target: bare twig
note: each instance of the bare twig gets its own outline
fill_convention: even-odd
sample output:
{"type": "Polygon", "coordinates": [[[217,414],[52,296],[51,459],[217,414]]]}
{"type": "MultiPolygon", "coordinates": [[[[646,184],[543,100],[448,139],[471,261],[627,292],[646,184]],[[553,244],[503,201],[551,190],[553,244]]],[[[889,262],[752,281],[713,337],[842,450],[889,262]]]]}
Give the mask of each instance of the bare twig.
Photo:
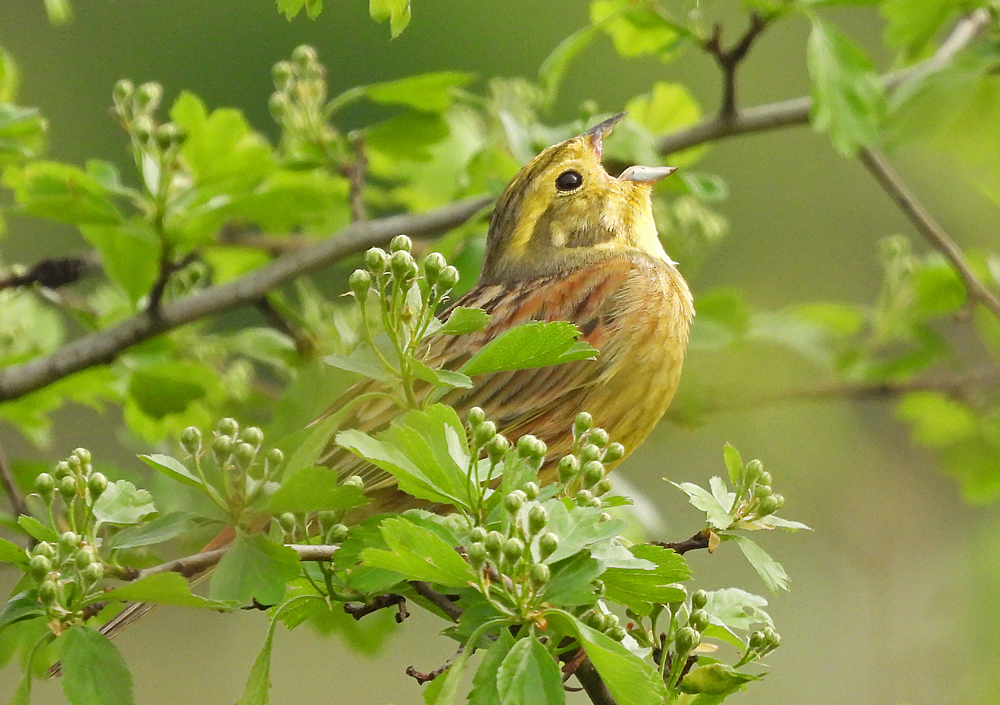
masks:
{"type": "Polygon", "coordinates": [[[422,685],[435,679],[447,671],[458,657],[464,652],[466,646],[460,646],[455,655],[440,667],[432,671],[426,673],[418,671],[412,666],[408,666],[405,671],[406,675],[410,676],[416,680],[418,684],[422,685]]]}
{"type": "Polygon", "coordinates": [[[453,203],[425,214],[395,216],[350,225],[339,233],[307,249],[284,256],[267,266],[235,280],[163,306],[157,315],[143,312],[115,326],[80,338],[47,356],[0,370],[0,402],[15,399],[46,386],[73,373],[98,365],[111,363],[125,350],[157,335],[208,316],[255,301],[268,292],[284,285],[299,276],[386,241],[399,234],[422,236],[444,232],[468,220],[491,201],[487,196],[480,196],[453,203]]]}
{"type": "Polygon", "coordinates": [[[860,160],[916,228],[934,248],[941,252],[950,263],[962,281],[971,304],[980,303],[988,309],[994,317],[1000,320],[1000,298],[983,284],[972,270],[966,259],[962,250],[926,210],[913,193],[894,171],[883,155],[875,149],[862,149],[859,154],[860,160]]]}
{"type": "Polygon", "coordinates": [[[704,44],[704,48],[716,61],[723,73],[723,91],[718,118],[722,120],[729,120],[735,117],[737,113],[736,104],[736,75],[738,66],[748,54],[755,40],[768,25],[768,20],[753,12],[750,16],[750,24],[742,36],[734,45],[727,49],[722,47],[722,24],[716,24],[712,35],[704,44]]]}
{"type": "Polygon", "coordinates": [[[410,585],[414,588],[415,592],[433,604],[445,614],[453,621],[457,622],[461,616],[463,612],[449,597],[434,590],[425,581],[410,581],[410,585]]]}
{"type": "MultiPolygon", "coordinates": [[[[708,142],[738,135],[765,131],[790,126],[808,124],[812,100],[807,96],[740,110],[728,117],[715,116],[685,129],[661,137],[656,145],[660,153],[666,155],[708,142]]],[[[988,10],[980,8],[961,20],[932,57],[907,69],[888,73],[881,77],[881,85],[887,90],[893,89],[905,81],[938,69],[972,41],[992,21],[988,10]]]]}
{"type": "Polygon", "coordinates": [[[350,187],[349,194],[352,222],[357,222],[367,220],[367,212],[364,200],[364,187],[367,176],[368,161],[365,149],[364,137],[359,133],[353,133],[351,137],[351,142],[355,152],[355,161],[350,164],[344,164],[341,168],[341,173],[348,178],[350,187]]]}
{"type": "Polygon", "coordinates": [[[308,334],[287,320],[271,301],[268,296],[263,296],[253,304],[271,327],[277,330],[292,340],[299,355],[305,357],[309,355],[315,348],[314,342],[308,334]]]}
{"type": "Polygon", "coordinates": [[[46,258],[35,263],[24,275],[12,275],[0,280],[0,290],[28,286],[34,284],[50,289],[56,289],[78,281],[81,277],[100,268],[99,264],[95,256],[89,254],[74,257],[56,258],[46,258]]]}
{"type": "Polygon", "coordinates": [[[678,542],[650,542],[654,545],[671,549],[681,555],[692,550],[697,550],[708,549],[711,533],[707,528],[697,533],[688,539],[678,542]]]}
{"type": "Polygon", "coordinates": [[[398,611],[394,618],[397,623],[402,623],[409,615],[406,605],[406,600],[404,596],[393,593],[389,593],[373,597],[369,602],[358,605],[345,603],[343,607],[344,611],[358,621],[364,617],[377,611],[391,607],[396,607],[398,611]]]}
{"type": "Polygon", "coordinates": [[[14,480],[9,467],[6,456],[1,447],[0,449],[0,484],[7,495],[11,506],[12,512],[15,518],[22,515],[27,514],[27,510],[25,501],[14,480]]]}

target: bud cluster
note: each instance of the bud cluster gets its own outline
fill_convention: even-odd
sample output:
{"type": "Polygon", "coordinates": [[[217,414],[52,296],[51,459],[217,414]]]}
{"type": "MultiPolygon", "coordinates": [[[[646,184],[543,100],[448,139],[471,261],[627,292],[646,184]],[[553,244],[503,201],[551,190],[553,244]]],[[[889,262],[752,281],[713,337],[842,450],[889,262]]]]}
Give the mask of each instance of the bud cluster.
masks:
{"type": "Polygon", "coordinates": [[[590,413],[582,412],[574,420],[573,431],[574,444],[572,454],[564,456],[558,464],[558,480],[562,487],[561,491],[564,496],[572,498],[578,505],[599,508],[605,505],[601,498],[611,490],[611,484],[607,474],[610,466],[621,460],[626,453],[622,444],[610,441],[608,433],[602,428],[593,426],[593,419],[590,413]]]}
{"type": "MultiPolygon", "coordinates": [[[[347,537],[349,528],[344,522],[346,511],[325,510],[316,512],[298,514],[289,512],[284,513],[275,518],[282,532],[285,543],[297,543],[304,542],[308,543],[317,537],[321,543],[329,545],[340,545],[347,537]]],[[[350,476],[342,481],[342,486],[352,486],[364,490],[363,479],[359,476],[350,476]]]]}
{"type": "Polygon", "coordinates": [[[293,51],[290,59],[277,62],[272,69],[272,77],[275,89],[269,99],[268,105],[274,120],[283,128],[282,144],[287,154],[296,162],[323,163],[329,157],[330,151],[338,145],[339,135],[329,123],[326,114],[327,93],[326,70],[319,61],[315,48],[302,44],[293,51]]]}
{"type": "Polygon", "coordinates": [[[783,507],[785,501],[783,495],[772,492],[772,475],[764,470],[760,460],[754,459],[747,463],[743,470],[740,480],[738,499],[735,509],[735,515],[736,519],[751,520],[760,519],[775,513],[783,507]]]}
{"type": "Polygon", "coordinates": [[[104,474],[93,469],[91,454],[86,448],[78,448],[66,459],[56,465],[52,473],[40,473],[35,479],[33,487],[34,494],[38,495],[45,504],[51,517],[55,515],[54,504],[58,495],[64,505],[66,515],[75,522],[79,514],[89,518],[89,510],[108,487],[108,481],[104,474]]]}
{"type": "Polygon", "coordinates": [[[117,82],[113,91],[114,109],[132,138],[138,162],[143,154],[151,154],[162,167],[175,165],[179,151],[186,137],[182,128],[172,122],[158,123],[155,114],[162,100],[163,90],[161,84],[149,82],[136,86],[129,80],[124,79],[117,82]]]}

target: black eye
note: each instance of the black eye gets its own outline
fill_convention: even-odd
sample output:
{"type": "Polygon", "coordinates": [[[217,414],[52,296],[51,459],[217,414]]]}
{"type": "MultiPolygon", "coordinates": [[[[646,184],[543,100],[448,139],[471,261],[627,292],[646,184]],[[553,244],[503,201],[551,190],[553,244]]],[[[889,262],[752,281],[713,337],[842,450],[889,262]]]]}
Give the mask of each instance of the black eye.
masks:
{"type": "Polygon", "coordinates": [[[583,178],[580,173],[571,170],[561,173],[556,179],[555,184],[558,190],[565,192],[571,191],[580,187],[583,182],[583,178]]]}

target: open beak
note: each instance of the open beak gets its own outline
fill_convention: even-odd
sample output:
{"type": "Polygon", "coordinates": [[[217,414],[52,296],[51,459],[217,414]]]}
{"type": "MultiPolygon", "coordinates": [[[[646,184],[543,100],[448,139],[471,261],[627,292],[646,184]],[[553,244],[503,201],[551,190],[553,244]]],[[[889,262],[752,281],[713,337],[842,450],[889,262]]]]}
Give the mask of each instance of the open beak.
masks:
{"type": "Polygon", "coordinates": [[[626,116],[626,112],[621,112],[596,125],[584,132],[582,136],[588,138],[597,156],[599,161],[602,155],[602,142],[603,138],[610,134],[616,124],[626,116]]]}
{"type": "Polygon", "coordinates": [[[628,168],[619,175],[619,180],[623,180],[644,183],[655,183],[670,175],[676,171],[678,167],[662,166],[655,167],[635,165],[628,168]]]}

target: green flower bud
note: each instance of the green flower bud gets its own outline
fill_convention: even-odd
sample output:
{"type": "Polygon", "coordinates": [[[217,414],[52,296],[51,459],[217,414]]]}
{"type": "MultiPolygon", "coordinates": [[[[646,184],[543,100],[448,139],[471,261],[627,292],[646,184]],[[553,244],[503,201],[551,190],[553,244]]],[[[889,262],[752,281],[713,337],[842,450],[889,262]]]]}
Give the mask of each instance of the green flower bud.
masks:
{"type": "Polygon", "coordinates": [[[180,435],[180,442],[182,447],[188,454],[193,456],[198,454],[201,449],[202,436],[200,430],[196,427],[192,426],[184,429],[180,435]]]}
{"type": "Polygon", "coordinates": [[[327,540],[332,544],[338,544],[343,542],[347,538],[349,531],[349,527],[342,523],[338,523],[331,528],[327,534],[327,540]]]}
{"type": "Polygon", "coordinates": [[[603,464],[597,460],[592,460],[587,462],[583,465],[581,473],[584,486],[588,488],[592,487],[602,480],[605,475],[605,470],[603,464]]]}
{"type": "Polygon", "coordinates": [[[488,553],[493,559],[493,560],[498,562],[503,544],[503,536],[497,531],[490,531],[483,543],[488,553]]]}
{"type": "Polygon", "coordinates": [[[481,448],[494,438],[496,434],[496,426],[494,422],[490,421],[486,421],[476,427],[473,433],[473,441],[476,446],[481,448]]]}
{"type": "Polygon", "coordinates": [[[604,621],[604,614],[591,610],[584,615],[582,620],[585,624],[593,629],[600,631],[603,631],[604,621]]]}
{"type": "Polygon", "coordinates": [[[272,68],[272,77],[275,87],[281,90],[285,90],[294,75],[294,67],[289,61],[278,61],[272,68]]]}
{"type": "Polygon", "coordinates": [[[58,490],[64,501],[69,502],[77,493],[77,482],[75,476],[70,475],[63,478],[60,482],[58,490]]]}
{"type": "Polygon", "coordinates": [[[217,426],[217,430],[221,435],[234,437],[239,432],[239,426],[237,421],[232,418],[228,417],[221,419],[217,426]]]}
{"type": "Polygon", "coordinates": [[[52,569],[51,561],[45,555],[34,555],[29,562],[29,573],[36,582],[42,582],[52,569]]]}
{"type": "Polygon", "coordinates": [[[600,508],[603,506],[601,501],[598,497],[593,497],[582,506],[593,508],[600,508]]]}
{"type": "Polygon", "coordinates": [[[173,123],[166,123],[156,128],[153,135],[156,142],[157,146],[161,151],[166,152],[173,148],[179,147],[184,141],[186,134],[179,126],[173,123]]]}
{"type": "Polygon", "coordinates": [[[79,538],[77,534],[71,531],[68,531],[61,534],[58,539],[58,545],[61,552],[68,553],[74,551],[77,547],[79,543],[79,538]]]}
{"type": "Polygon", "coordinates": [[[284,454],[279,448],[272,448],[267,453],[265,457],[270,468],[275,468],[281,465],[284,460],[284,454]]]}
{"type": "Polygon", "coordinates": [[[504,560],[509,564],[514,564],[518,562],[524,554],[525,546],[522,540],[516,537],[508,538],[504,543],[502,550],[504,560]]]}
{"type": "Polygon", "coordinates": [[[390,252],[395,253],[400,251],[404,251],[408,253],[412,250],[412,241],[407,235],[397,235],[392,240],[390,244],[390,252]]]}
{"type": "Polygon", "coordinates": [[[101,580],[104,576],[104,566],[99,562],[94,562],[87,565],[81,572],[85,582],[91,585],[95,584],[101,580]]]}
{"type": "Polygon", "coordinates": [[[380,247],[371,247],[364,255],[364,264],[373,275],[378,276],[384,273],[388,265],[388,256],[380,247]]]}
{"type": "Polygon", "coordinates": [[[580,506],[584,506],[588,504],[591,500],[595,499],[594,495],[589,490],[583,489],[576,493],[575,499],[576,503],[580,506]]]}
{"type": "Polygon", "coordinates": [[[485,563],[487,558],[487,550],[484,544],[480,542],[476,542],[471,544],[468,548],[466,553],[469,562],[474,570],[480,570],[485,563]]]}
{"type": "Polygon", "coordinates": [[[770,497],[772,493],[772,489],[769,485],[758,484],[754,486],[753,495],[755,499],[761,500],[770,497]]]}
{"type": "Polygon", "coordinates": [[[427,282],[432,285],[437,281],[441,272],[447,265],[444,256],[437,252],[431,252],[423,260],[424,275],[427,282]]]}
{"type": "Polygon", "coordinates": [[[698,590],[692,595],[691,599],[692,607],[697,610],[706,607],[708,600],[708,596],[705,590],[698,590]]]}
{"type": "Polygon", "coordinates": [[[607,477],[605,477],[599,481],[593,489],[596,496],[602,496],[608,493],[612,489],[612,485],[611,480],[607,477]]]}
{"type": "Polygon", "coordinates": [[[159,104],[162,97],[163,90],[161,85],[155,82],[148,82],[139,86],[134,95],[137,111],[149,114],[155,111],[159,104]]]}
{"type": "Polygon", "coordinates": [[[551,576],[550,568],[544,564],[535,564],[532,568],[529,574],[529,581],[532,586],[537,589],[546,584],[549,580],[551,576]]]}
{"type": "Polygon", "coordinates": [[[448,265],[442,269],[436,285],[442,290],[446,292],[451,290],[459,281],[459,272],[454,266],[448,265]]]}
{"type": "Polygon", "coordinates": [[[65,461],[60,461],[55,467],[54,474],[56,479],[60,480],[68,475],[72,474],[72,470],[69,464],[65,461]]]}
{"type": "Polygon", "coordinates": [[[762,651],[766,642],[766,639],[762,631],[755,631],[750,636],[748,642],[749,649],[753,651],[762,651]]]}
{"type": "Polygon", "coordinates": [[[92,462],[92,458],[91,454],[89,450],[81,447],[74,450],[72,454],[74,456],[79,460],[82,465],[88,464],[92,462]]]}
{"type": "Polygon", "coordinates": [[[132,96],[134,91],[134,86],[132,82],[126,79],[122,79],[117,81],[113,89],[113,99],[115,103],[119,108],[125,104],[132,96]]]}
{"type": "Polygon", "coordinates": [[[89,490],[91,497],[95,500],[101,496],[108,487],[108,481],[105,475],[99,472],[94,472],[87,478],[87,489],[89,490]]]}
{"type": "Polygon", "coordinates": [[[358,302],[364,302],[369,294],[372,278],[368,271],[360,269],[353,272],[349,279],[349,285],[358,302]]]}
{"type": "Polygon", "coordinates": [[[768,486],[772,485],[772,477],[770,473],[765,470],[760,476],[758,483],[764,485],[768,485],[768,486]]]}
{"type": "Polygon", "coordinates": [[[545,560],[555,552],[559,544],[558,538],[554,533],[548,532],[539,537],[538,541],[539,553],[542,559],[545,560]]]}
{"type": "Polygon", "coordinates": [[[606,613],[603,617],[603,627],[602,631],[607,631],[616,627],[620,624],[617,615],[610,613],[606,613]]]}
{"type": "Polygon", "coordinates": [[[66,460],[70,468],[71,474],[76,475],[82,472],[82,464],[77,456],[71,454],[66,460]]]}
{"type": "Polygon", "coordinates": [[[707,628],[710,623],[710,618],[707,612],[703,609],[694,609],[689,618],[689,625],[699,632],[703,632],[707,628]]]}
{"type": "Polygon", "coordinates": [[[33,485],[33,491],[48,501],[56,489],[56,480],[50,473],[40,473],[35,479],[33,485]]]}
{"type": "Polygon", "coordinates": [[[95,562],[96,556],[94,549],[86,545],[76,551],[73,556],[74,565],[79,569],[83,569],[95,562]]]}
{"type": "Polygon", "coordinates": [[[609,435],[603,428],[595,428],[590,431],[589,437],[589,441],[601,448],[605,448],[608,444],[610,440],[609,435]]]}
{"type": "Polygon", "coordinates": [[[680,628],[675,637],[675,648],[678,654],[687,655],[696,648],[701,642],[701,635],[695,630],[688,626],[680,628]]]}
{"type": "Polygon", "coordinates": [[[605,597],[606,587],[604,581],[597,579],[591,582],[593,583],[595,593],[601,598],[605,597]]]}
{"type": "Polygon", "coordinates": [[[510,447],[509,441],[502,434],[496,434],[486,445],[486,451],[491,463],[495,464],[501,461],[510,447]]]}
{"type": "Polygon", "coordinates": [[[361,490],[364,490],[364,479],[357,475],[352,475],[344,480],[342,484],[345,486],[355,487],[361,490]]]}
{"type": "Polygon", "coordinates": [[[471,542],[476,543],[481,543],[486,540],[487,533],[486,529],[481,526],[476,526],[472,528],[470,534],[470,538],[471,542]]]}
{"type": "Polygon", "coordinates": [[[526,495],[527,499],[533,501],[538,497],[540,490],[539,486],[534,482],[527,482],[522,488],[526,495]]]}
{"type": "Polygon", "coordinates": [[[31,556],[43,556],[51,560],[55,559],[56,555],[56,549],[51,543],[42,541],[32,549],[31,556]]]}
{"type": "Polygon", "coordinates": [[[772,495],[761,500],[755,513],[759,517],[764,517],[774,513],[778,510],[780,506],[776,498],[779,495],[772,495]]]}
{"type": "Polygon", "coordinates": [[[765,644],[769,644],[774,642],[778,637],[777,632],[773,628],[768,626],[769,627],[765,627],[761,630],[764,636],[765,644]]]}
{"type": "Polygon", "coordinates": [[[37,590],[37,595],[41,603],[47,607],[52,605],[58,600],[58,584],[53,580],[44,580],[39,586],[37,590]]]}
{"type": "Polygon", "coordinates": [[[783,495],[779,493],[775,493],[769,498],[774,500],[777,503],[777,507],[775,511],[779,510],[783,507],[785,503],[785,499],[783,495]]]}
{"type": "Polygon", "coordinates": [[[468,424],[471,429],[474,430],[480,426],[487,419],[484,410],[479,407],[472,407],[469,411],[467,417],[468,424]]]}
{"type": "Polygon", "coordinates": [[[576,457],[567,455],[560,460],[558,467],[558,474],[559,482],[563,484],[568,484],[575,478],[580,468],[580,464],[576,457]]]}
{"type": "Polygon", "coordinates": [[[252,464],[256,456],[256,449],[250,443],[240,442],[233,447],[233,455],[237,462],[243,470],[247,470],[252,464]]]}
{"type": "Polygon", "coordinates": [[[390,269],[393,275],[397,280],[404,281],[411,279],[416,272],[416,266],[413,258],[408,251],[402,250],[397,250],[391,256],[389,262],[390,269]]]}
{"type": "Polygon", "coordinates": [[[212,444],[212,452],[217,462],[221,465],[229,458],[233,451],[233,440],[227,435],[222,435],[214,437],[212,444]]]}
{"type": "Polygon", "coordinates": [[[517,446],[518,455],[522,458],[532,460],[537,460],[543,457],[547,449],[544,443],[532,435],[528,434],[518,439],[517,446]]]}
{"type": "Polygon", "coordinates": [[[338,512],[330,510],[325,510],[317,512],[317,517],[321,530],[325,533],[336,524],[338,523],[338,512]]]}
{"type": "Polygon", "coordinates": [[[542,505],[534,504],[528,512],[528,533],[533,536],[541,531],[547,525],[549,518],[548,512],[542,505]]]}
{"type": "Polygon", "coordinates": [[[761,478],[763,471],[763,467],[760,460],[755,459],[746,464],[744,471],[744,481],[748,487],[753,485],[761,478]]]}
{"type": "Polygon", "coordinates": [[[581,463],[587,463],[591,461],[599,460],[602,456],[602,453],[600,449],[597,445],[590,443],[586,443],[581,450],[580,455],[581,463]]]}
{"type": "Polygon", "coordinates": [[[627,631],[622,626],[617,626],[606,632],[608,637],[615,641],[622,642],[627,635],[627,631]]]}
{"type": "Polygon", "coordinates": [[[252,426],[243,430],[240,434],[240,439],[248,443],[256,449],[259,449],[263,441],[264,436],[260,428],[252,426]]]}
{"type": "Polygon", "coordinates": [[[511,515],[516,514],[526,499],[525,493],[521,490],[514,490],[504,498],[503,505],[506,511],[511,515]]]}
{"type": "Polygon", "coordinates": [[[625,454],[625,448],[621,443],[615,442],[611,442],[608,446],[604,454],[603,461],[606,465],[621,459],[625,454]]]}
{"type": "Polygon", "coordinates": [[[316,63],[319,59],[316,50],[312,47],[308,45],[300,45],[293,50],[291,57],[297,67],[304,68],[316,63]]]}
{"type": "Polygon", "coordinates": [[[577,439],[590,429],[593,424],[593,420],[592,415],[587,412],[580,412],[576,417],[574,422],[573,431],[574,438],[577,439]]]}
{"type": "MultiPolygon", "coordinates": [[[[611,513],[603,512],[599,516],[597,521],[602,522],[610,521],[612,518],[611,513]]],[[[598,506],[602,506],[599,501],[598,502],[598,506]]]]}
{"type": "Polygon", "coordinates": [[[278,521],[279,525],[286,534],[292,533],[297,528],[297,521],[295,515],[289,511],[278,516],[278,521]]]}

